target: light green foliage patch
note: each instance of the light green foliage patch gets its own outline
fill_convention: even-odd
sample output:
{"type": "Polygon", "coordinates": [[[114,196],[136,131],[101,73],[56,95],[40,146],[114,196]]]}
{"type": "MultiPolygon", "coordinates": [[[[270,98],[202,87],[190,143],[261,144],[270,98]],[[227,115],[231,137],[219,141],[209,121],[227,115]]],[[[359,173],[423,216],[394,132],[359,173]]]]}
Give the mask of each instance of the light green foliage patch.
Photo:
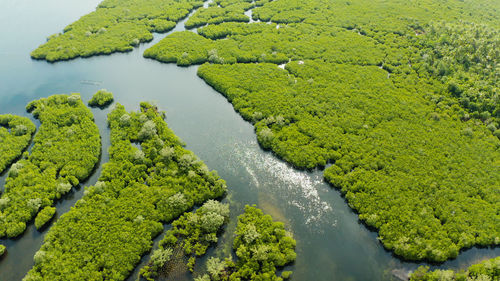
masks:
{"type": "Polygon", "coordinates": [[[410,281],[444,281],[448,280],[465,281],[496,281],[500,280],[500,256],[492,259],[486,260],[480,263],[472,265],[465,271],[455,272],[451,270],[437,270],[429,272],[429,267],[425,266],[419,267],[415,272],[411,274],[410,281]]]}
{"type": "Polygon", "coordinates": [[[229,205],[218,202],[219,201],[209,200],[201,207],[194,212],[186,213],[172,223],[172,228],[168,231],[163,239],[159,243],[159,249],[155,250],[152,255],[148,265],[141,269],[140,275],[147,280],[154,280],[160,270],[167,265],[170,260],[169,258],[164,258],[168,252],[168,256],[177,249],[181,249],[185,256],[189,258],[187,266],[192,272],[197,258],[205,254],[209,246],[217,243],[218,239],[217,235],[221,232],[222,227],[228,222],[229,216],[229,205]]]}
{"type": "Polygon", "coordinates": [[[267,30],[276,29],[276,24],[256,23],[250,24],[234,22],[228,22],[215,25],[208,25],[197,30],[199,34],[209,39],[220,39],[225,38],[230,35],[247,35],[255,33],[261,33],[267,30]]]}
{"type": "Polygon", "coordinates": [[[0,115],[0,172],[1,173],[17,158],[21,156],[22,152],[29,144],[32,136],[36,129],[36,127],[27,117],[21,117],[9,114],[0,115]]]}
{"type": "Polygon", "coordinates": [[[112,93],[104,89],[101,89],[95,93],[91,99],[88,103],[89,106],[96,107],[104,108],[105,107],[112,103],[114,99],[112,93]]]}
{"type": "Polygon", "coordinates": [[[14,164],[10,170],[5,185],[5,190],[0,200],[0,237],[16,237],[24,231],[27,223],[42,209],[49,206],[81,181],[88,178],[98,160],[100,153],[100,137],[98,129],[93,120],[93,115],[81,100],[79,95],[56,95],[31,102],[26,108],[42,123],[33,140],[34,144],[30,155],[14,164]]]}
{"type": "MultiPolygon", "coordinates": [[[[225,182],[219,178],[215,172],[210,172],[203,163],[191,152],[184,149],[180,140],[167,126],[162,112],[158,112],[157,108],[146,103],[141,103],[141,112],[128,112],[119,103],[107,117],[111,133],[110,161],[104,165],[99,181],[95,185],[86,188],[83,196],[70,211],[61,216],[48,232],[40,250],[35,256],[35,265],[25,278],[29,280],[125,280],[140,260],[142,255],[151,249],[153,238],[163,231],[163,223],[171,221],[196,205],[200,205],[209,199],[217,198],[223,195],[226,189],[225,182]],[[132,144],[139,143],[140,149],[132,144]]],[[[158,253],[159,260],[168,260],[169,253],[158,253]]]]}
{"type": "Polygon", "coordinates": [[[165,32],[171,30],[179,20],[185,17],[191,10],[202,5],[203,1],[197,0],[165,1],[159,0],[105,0],[98,5],[97,10],[85,16],[64,28],[64,33],[60,33],[50,36],[47,42],[39,47],[31,53],[32,58],[50,61],[68,60],[78,57],[87,57],[96,55],[130,51],[140,43],[150,41],[153,37],[152,32],[165,32]]]}
{"type": "Polygon", "coordinates": [[[0,258],[6,251],[6,247],[4,245],[0,244],[0,258]]]}
{"type": "Polygon", "coordinates": [[[54,207],[48,206],[44,208],[38,213],[38,214],[35,219],[35,227],[38,229],[42,228],[46,223],[50,221],[50,220],[54,215],[56,211],[56,208],[54,207]]]}
{"type": "Polygon", "coordinates": [[[295,247],[296,243],[291,234],[284,229],[283,223],[279,222],[274,222],[271,216],[265,214],[259,209],[255,207],[246,205],[244,214],[239,216],[233,248],[236,253],[237,259],[235,263],[229,258],[223,261],[217,258],[212,258],[207,261],[207,269],[208,273],[196,279],[197,281],[222,280],[274,280],[278,281],[289,278],[292,272],[288,271],[284,271],[280,277],[276,276],[276,269],[292,263],[296,259],[295,247]]]}
{"type": "Polygon", "coordinates": [[[249,17],[244,14],[245,11],[255,6],[251,0],[216,0],[211,3],[209,7],[205,8],[201,8],[196,11],[188,20],[185,24],[186,28],[190,28],[202,26],[208,24],[216,24],[226,22],[247,22],[250,20],[249,17]]]}

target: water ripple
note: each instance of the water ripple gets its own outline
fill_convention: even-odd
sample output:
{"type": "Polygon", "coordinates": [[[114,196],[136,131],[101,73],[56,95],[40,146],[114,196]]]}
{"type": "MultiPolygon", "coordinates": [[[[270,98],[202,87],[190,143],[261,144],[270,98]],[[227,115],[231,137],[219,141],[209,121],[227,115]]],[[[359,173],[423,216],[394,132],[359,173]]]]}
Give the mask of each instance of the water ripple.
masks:
{"type": "Polygon", "coordinates": [[[242,164],[252,181],[258,192],[266,193],[266,200],[275,197],[279,198],[278,202],[272,202],[279,205],[280,201],[283,202],[297,210],[303,215],[303,223],[309,226],[316,226],[323,225],[323,227],[309,227],[309,229],[317,231],[324,228],[324,224],[328,224],[335,227],[337,223],[332,204],[322,199],[317,189],[325,187],[321,172],[309,172],[297,170],[284,162],[278,159],[270,153],[263,152],[258,146],[256,142],[236,144],[232,154],[242,164]]]}

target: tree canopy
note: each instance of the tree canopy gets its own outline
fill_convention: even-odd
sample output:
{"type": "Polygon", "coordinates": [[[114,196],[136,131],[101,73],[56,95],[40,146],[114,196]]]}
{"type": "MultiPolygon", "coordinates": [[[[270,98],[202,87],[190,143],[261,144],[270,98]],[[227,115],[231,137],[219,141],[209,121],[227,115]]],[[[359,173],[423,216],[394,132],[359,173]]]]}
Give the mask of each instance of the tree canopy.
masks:
{"type": "Polygon", "coordinates": [[[410,277],[410,281],[444,281],[448,280],[453,281],[495,281],[500,280],[500,256],[495,258],[483,261],[477,264],[472,265],[464,271],[455,272],[452,270],[442,270],[428,271],[430,267],[424,266],[419,267],[416,271],[412,273],[410,277]]]}
{"type": "MultiPolygon", "coordinates": [[[[349,205],[358,212],[360,220],[379,231],[379,238],[385,247],[398,255],[411,260],[443,261],[457,256],[460,249],[478,245],[496,245],[500,243],[499,221],[500,145],[497,119],[499,63],[498,48],[499,2],[483,1],[368,1],[276,0],[252,9],[252,23],[244,23],[227,20],[222,23],[206,20],[196,33],[187,31],[174,32],[143,53],[145,57],[181,65],[204,64],[198,68],[198,75],[227,98],[244,118],[253,123],[259,144],[298,168],[328,167],[324,173],[326,180],[342,191],[349,205]]],[[[209,6],[210,14],[225,13],[226,5],[209,6]]],[[[245,1],[230,1],[231,5],[252,6],[245,1]]]]}
{"type": "Polygon", "coordinates": [[[8,114],[0,115],[0,173],[6,170],[6,168],[22,155],[23,150],[27,148],[36,129],[36,126],[27,118],[8,114]]]}
{"type": "MultiPolygon", "coordinates": [[[[27,223],[43,209],[53,205],[55,200],[59,199],[82,181],[89,177],[99,159],[101,150],[100,135],[91,112],[83,103],[78,94],[66,95],[62,94],[40,99],[31,102],[26,107],[41,123],[40,127],[33,140],[34,144],[30,154],[26,152],[23,158],[12,166],[5,183],[5,190],[0,199],[0,237],[15,237],[23,233],[27,223]]],[[[47,216],[46,210],[41,216],[47,216]]],[[[50,218],[41,220],[46,222],[50,218]]],[[[41,223],[40,219],[36,220],[41,223]]]]}
{"type": "Polygon", "coordinates": [[[24,280],[124,280],[139,262],[142,256],[152,248],[152,239],[163,231],[163,224],[172,221],[196,205],[200,205],[210,199],[221,197],[226,192],[226,183],[213,171],[209,171],[205,164],[191,152],[183,148],[180,140],[168,127],[164,119],[164,114],[148,103],[141,103],[141,110],[137,112],[127,112],[123,106],[118,103],[108,116],[108,122],[111,129],[111,145],[109,149],[110,161],[104,165],[98,182],[93,186],[86,187],[84,195],[69,212],[62,215],[46,234],[43,245],[34,258],[35,264],[24,280]],[[133,144],[141,144],[139,148],[133,144]]]}
{"type": "Polygon", "coordinates": [[[243,214],[239,215],[233,246],[237,258],[235,262],[230,257],[223,261],[218,258],[212,258],[207,261],[207,268],[208,274],[203,275],[195,279],[196,281],[225,280],[273,280],[278,281],[289,278],[293,272],[289,271],[283,271],[280,276],[276,276],[276,270],[292,263],[296,257],[295,249],[296,241],[293,239],[292,234],[286,231],[282,222],[274,222],[270,215],[266,215],[259,209],[254,206],[247,205],[243,214]]]}
{"type": "Polygon", "coordinates": [[[88,103],[89,106],[94,107],[104,108],[108,106],[113,102],[114,98],[112,93],[104,89],[101,89],[94,94],[91,99],[88,103]]]}
{"type": "Polygon", "coordinates": [[[63,33],[57,33],[48,37],[47,42],[41,45],[30,54],[32,58],[46,60],[50,62],[72,59],[78,57],[88,57],[96,55],[131,51],[136,46],[143,42],[151,41],[153,37],[152,32],[166,32],[174,28],[176,23],[188,15],[191,10],[202,5],[204,1],[198,0],[164,1],[159,0],[105,0],[98,5],[96,10],[65,27],[63,33]]]}

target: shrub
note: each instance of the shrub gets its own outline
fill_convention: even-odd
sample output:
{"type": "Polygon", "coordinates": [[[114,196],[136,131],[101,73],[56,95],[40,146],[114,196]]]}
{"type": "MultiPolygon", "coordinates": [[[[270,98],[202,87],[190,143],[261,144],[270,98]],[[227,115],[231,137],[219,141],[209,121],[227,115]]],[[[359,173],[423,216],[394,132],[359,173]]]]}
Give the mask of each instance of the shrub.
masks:
{"type": "Polygon", "coordinates": [[[89,106],[94,107],[104,108],[108,106],[113,102],[114,98],[112,93],[104,89],[101,89],[95,93],[91,99],[88,103],[89,106]]]}
{"type": "Polygon", "coordinates": [[[54,215],[56,211],[56,208],[54,207],[48,206],[44,208],[38,213],[38,214],[35,219],[35,226],[37,229],[41,229],[54,215]]]}

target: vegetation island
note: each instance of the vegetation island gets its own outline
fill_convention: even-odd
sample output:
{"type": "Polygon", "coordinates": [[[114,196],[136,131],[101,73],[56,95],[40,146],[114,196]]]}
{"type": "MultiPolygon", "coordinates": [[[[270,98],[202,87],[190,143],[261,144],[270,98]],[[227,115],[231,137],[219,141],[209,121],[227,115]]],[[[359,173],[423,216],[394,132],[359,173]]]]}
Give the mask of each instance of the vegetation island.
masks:
{"type": "MultiPolygon", "coordinates": [[[[31,53],[32,58],[51,62],[131,50],[137,45],[152,40],[154,32],[168,32],[191,13],[183,31],[174,32],[144,51],[143,57],[180,66],[197,65],[197,75],[225,97],[245,120],[253,124],[259,145],[298,169],[323,169],[324,179],[340,192],[365,226],[377,231],[382,246],[404,260],[440,263],[457,257],[462,249],[500,246],[500,2],[487,0],[464,1],[342,0],[214,0],[204,7],[200,0],[104,0],[96,10],[72,23],[31,53]]],[[[169,274],[172,265],[181,262],[192,272],[198,258],[215,245],[230,217],[228,204],[219,202],[227,192],[226,182],[187,149],[166,124],[163,113],[150,103],[142,102],[139,111],[128,111],[118,103],[111,109],[107,119],[111,133],[110,161],[104,165],[98,183],[85,189],[85,195],[47,231],[44,243],[33,259],[35,264],[24,280],[124,280],[153,246],[153,239],[163,232],[165,224],[172,224],[137,278],[150,281],[169,274]]],[[[100,135],[89,110],[77,94],[57,95],[31,102],[26,109],[42,122],[33,138],[33,149],[26,151],[36,127],[28,118],[0,114],[0,172],[10,167],[0,202],[0,237],[19,237],[33,218],[36,228],[42,228],[55,214],[54,202],[91,175],[101,153],[100,135]]],[[[296,259],[294,235],[255,206],[247,206],[239,216],[230,258],[210,257],[206,263],[206,274],[192,277],[198,280],[281,280],[291,278],[291,271],[281,270],[296,259]]],[[[473,265],[463,271],[416,269],[409,280],[500,280],[499,257],[473,265]]],[[[104,107],[113,101],[112,94],[101,89],[88,105],[104,107]]],[[[0,255],[6,250],[0,244],[0,255]]]]}

